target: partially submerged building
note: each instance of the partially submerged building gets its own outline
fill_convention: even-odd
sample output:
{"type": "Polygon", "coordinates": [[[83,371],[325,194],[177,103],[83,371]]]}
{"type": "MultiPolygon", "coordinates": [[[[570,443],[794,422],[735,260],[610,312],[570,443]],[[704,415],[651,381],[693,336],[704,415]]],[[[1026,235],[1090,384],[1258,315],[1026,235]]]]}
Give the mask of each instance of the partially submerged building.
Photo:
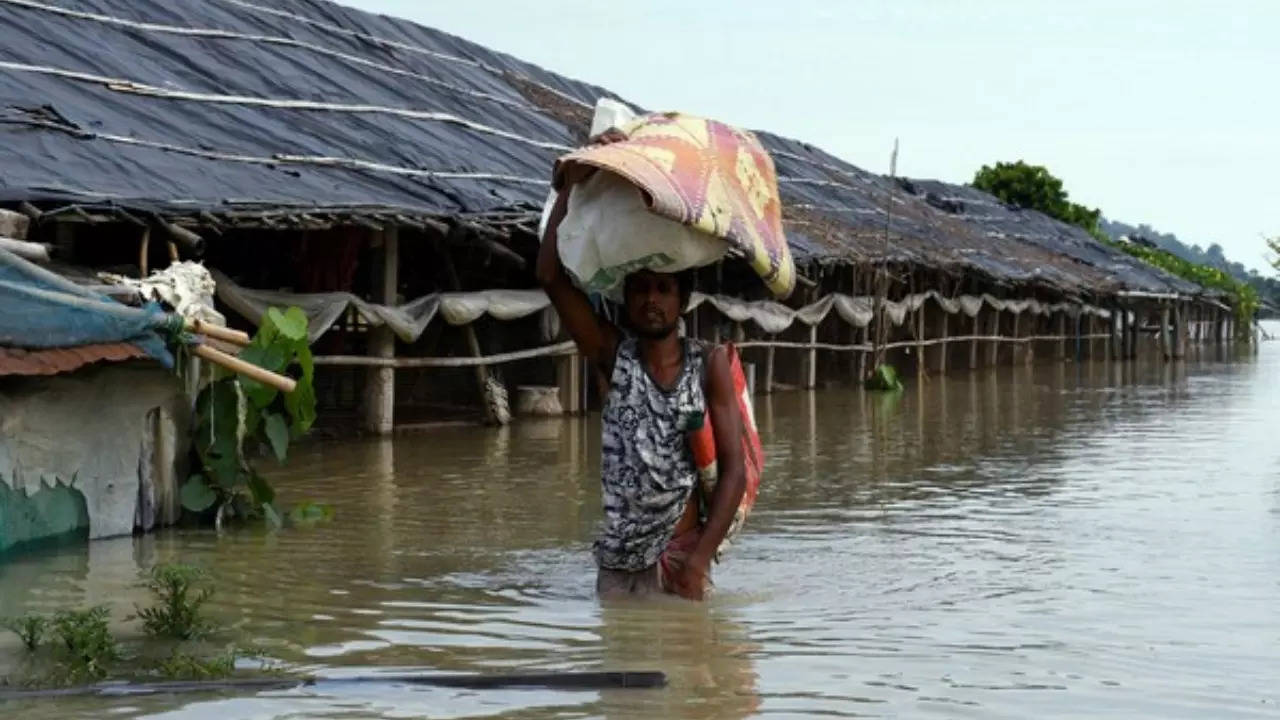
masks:
{"type": "Polygon", "coordinates": [[[62,266],[60,274],[37,266],[5,250],[0,252],[0,390],[0,553],[48,541],[126,535],[176,521],[179,512],[178,491],[186,464],[191,397],[170,367],[173,359],[145,311],[127,309],[93,288],[93,277],[62,266]]]}
{"type": "MultiPolygon", "coordinates": [[[[358,423],[373,432],[452,416],[502,418],[510,403],[572,413],[593,403],[592,385],[532,278],[538,225],[554,159],[584,141],[596,101],[615,95],[427,27],[315,0],[271,3],[215,0],[176,4],[155,1],[0,0],[0,205],[31,217],[30,238],[66,261],[140,275],[178,258],[200,257],[217,274],[222,310],[248,330],[268,305],[301,305],[311,319],[322,419],[358,423]]],[[[1010,208],[976,189],[933,181],[892,179],[863,171],[806,143],[760,132],[778,170],[786,230],[805,285],[785,304],[768,301],[753,274],[730,263],[701,271],[687,329],[702,336],[737,339],[755,368],[758,390],[857,380],[880,355],[911,374],[1047,357],[1131,357],[1154,342],[1170,358],[1182,354],[1189,339],[1227,339],[1230,313],[1222,298],[1143,263],[1041,213],[1010,208]]]]}

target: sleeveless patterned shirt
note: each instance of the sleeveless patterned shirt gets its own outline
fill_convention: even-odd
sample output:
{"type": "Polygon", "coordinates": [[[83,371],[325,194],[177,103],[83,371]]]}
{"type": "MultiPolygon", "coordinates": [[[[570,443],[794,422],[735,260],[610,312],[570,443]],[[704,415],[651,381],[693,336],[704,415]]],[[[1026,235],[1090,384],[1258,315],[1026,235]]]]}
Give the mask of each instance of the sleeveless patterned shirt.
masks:
{"type": "Polygon", "coordinates": [[[706,408],[703,385],[705,358],[704,346],[696,340],[681,338],[684,355],[682,369],[672,389],[660,387],[645,368],[635,338],[629,336],[620,341],[602,414],[602,487],[604,523],[593,550],[599,566],[613,570],[639,571],[654,565],[668,543],[697,482],[698,475],[686,435],[701,426],[706,408]]]}

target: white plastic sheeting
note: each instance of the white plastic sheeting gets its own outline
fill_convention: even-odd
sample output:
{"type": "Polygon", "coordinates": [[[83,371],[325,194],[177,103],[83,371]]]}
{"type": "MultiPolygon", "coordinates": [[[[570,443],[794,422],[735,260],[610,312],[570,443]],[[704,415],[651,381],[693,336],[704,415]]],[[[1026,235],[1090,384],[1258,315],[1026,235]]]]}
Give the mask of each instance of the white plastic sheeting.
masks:
{"type": "MultiPolygon", "coordinates": [[[[437,315],[453,326],[468,324],[486,314],[500,320],[515,320],[550,308],[549,298],[540,290],[494,290],[432,294],[395,307],[372,303],[345,292],[295,294],[242,288],[215,270],[218,298],[256,324],[269,307],[298,306],[308,317],[311,343],[324,334],[348,308],[353,308],[373,326],[388,326],[405,342],[414,342],[437,315]]],[[[691,297],[688,312],[708,303],[734,322],[753,322],[766,333],[781,333],[797,322],[812,326],[821,323],[834,310],[841,321],[858,328],[869,326],[875,314],[875,297],[830,294],[798,310],[769,300],[749,301],[723,295],[710,295],[694,292],[691,297]]],[[[1049,304],[1032,299],[1004,300],[990,295],[945,297],[935,291],[913,294],[899,301],[885,301],[884,310],[891,324],[900,325],[930,299],[946,312],[974,317],[985,307],[1005,313],[1047,315],[1064,311],[1072,317],[1083,314],[1109,319],[1111,311],[1086,304],[1065,302],[1049,304]]],[[[554,312],[544,314],[544,334],[555,335],[554,312]]]]}
{"type": "Polygon", "coordinates": [[[416,341],[438,313],[449,325],[466,325],[486,314],[501,320],[510,320],[524,317],[549,307],[549,300],[541,290],[489,290],[465,293],[436,293],[396,306],[382,305],[366,301],[350,293],[340,292],[301,294],[247,289],[237,285],[224,275],[216,272],[218,298],[257,325],[268,307],[298,306],[308,316],[309,342],[315,343],[351,307],[374,327],[388,326],[404,342],[416,341]]]}

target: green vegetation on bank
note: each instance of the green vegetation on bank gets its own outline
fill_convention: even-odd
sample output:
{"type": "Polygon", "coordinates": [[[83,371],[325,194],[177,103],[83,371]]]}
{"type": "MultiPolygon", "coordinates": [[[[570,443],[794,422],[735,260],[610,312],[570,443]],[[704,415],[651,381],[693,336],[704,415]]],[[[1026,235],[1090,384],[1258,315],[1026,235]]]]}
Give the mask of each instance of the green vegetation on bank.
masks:
{"type": "MultiPolygon", "coordinates": [[[[29,688],[61,687],[114,679],[198,680],[228,677],[235,672],[237,659],[261,656],[233,644],[218,646],[200,642],[221,630],[204,616],[203,605],[215,594],[212,580],[204,570],[186,565],[158,565],[143,576],[142,584],[152,595],[153,605],[140,609],[134,619],[141,619],[147,640],[126,645],[118,642],[111,632],[109,610],[104,606],[62,610],[50,615],[31,613],[3,621],[3,626],[18,635],[26,649],[16,675],[0,680],[0,685],[16,685],[29,688]]],[[[261,669],[270,670],[264,662],[261,669]]]]}
{"type": "Polygon", "coordinates": [[[1037,210],[1057,219],[1082,228],[1102,243],[1121,250],[1156,267],[1206,288],[1221,291],[1228,295],[1236,314],[1238,331],[1246,333],[1260,304],[1257,289],[1221,269],[1188,261],[1167,251],[1134,243],[1120,243],[1100,229],[1101,211],[1071,202],[1061,180],[1052,175],[1046,168],[1018,161],[1014,163],[999,162],[992,166],[984,165],[975,175],[972,185],[1018,207],[1037,210]]]}

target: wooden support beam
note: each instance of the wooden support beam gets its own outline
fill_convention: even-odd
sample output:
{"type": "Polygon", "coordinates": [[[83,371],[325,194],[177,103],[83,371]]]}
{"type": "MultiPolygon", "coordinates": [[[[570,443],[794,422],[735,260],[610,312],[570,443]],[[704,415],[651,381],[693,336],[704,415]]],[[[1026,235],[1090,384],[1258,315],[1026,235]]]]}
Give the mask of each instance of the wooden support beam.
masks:
{"type": "MultiPolygon", "coordinates": [[[[987,365],[994,366],[998,364],[998,358],[999,342],[994,339],[988,342],[987,351],[987,365]]],[[[1000,311],[993,308],[991,314],[991,321],[989,325],[990,329],[988,335],[993,338],[1000,337],[1000,311]]]]}
{"type": "MultiPolygon", "coordinates": [[[[764,388],[765,394],[772,394],[775,380],[775,348],[771,346],[766,349],[765,382],[764,388]]],[[[770,334],[770,340],[776,340],[776,334],[770,334]]]]}
{"type": "Polygon", "coordinates": [[[148,274],[148,258],[149,250],[150,230],[149,226],[142,229],[139,247],[139,277],[144,280],[148,274]]]}
{"type": "Polygon", "coordinates": [[[1161,304],[1158,334],[1158,341],[1160,353],[1163,359],[1167,360],[1171,359],[1172,354],[1172,350],[1170,346],[1170,337],[1168,332],[1170,319],[1170,310],[1168,304],[1161,304]]]}
{"type": "Polygon", "coordinates": [[[971,371],[978,367],[978,344],[980,342],[976,338],[982,334],[981,327],[982,308],[980,307],[972,319],[972,334],[975,338],[970,345],[969,367],[971,371]]]}
{"type": "MultiPolygon", "coordinates": [[[[1067,312],[1065,310],[1058,312],[1058,327],[1057,334],[1065,338],[1067,334],[1066,319],[1067,321],[1067,312]]],[[[1066,356],[1066,345],[1067,341],[1065,339],[1057,344],[1055,358],[1059,360],[1064,360],[1066,356]]]]}
{"type": "MultiPolygon", "coordinates": [[[[939,344],[938,357],[938,369],[939,373],[944,375],[947,371],[947,362],[950,348],[948,343],[939,344]]],[[[948,338],[949,332],[949,314],[945,312],[940,312],[941,322],[940,337],[944,339],[948,338]]]]}
{"type": "Polygon", "coordinates": [[[52,249],[50,245],[4,237],[0,237],[0,249],[10,252],[32,262],[41,263],[49,263],[52,249]]]}
{"type": "Polygon", "coordinates": [[[807,353],[807,358],[805,378],[805,389],[812,389],[816,387],[817,383],[817,348],[812,346],[817,344],[818,324],[809,326],[809,342],[811,346],[807,353]]]}
{"type": "MultiPolygon", "coordinates": [[[[510,419],[499,414],[489,402],[487,387],[489,383],[488,367],[482,363],[474,366],[480,402],[488,424],[506,424],[510,419]]],[[[441,254],[448,279],[454,291],[462,291],[460,279],[448,248],[448,243],[440,243],[438,247],[441,254]]],[[[473,322],[462,327],[470,353],[474,357],[484,357],[473,322]]],[[[469,228],[459,225],[450,229],[450,237],[470,232],[469,228]]]]}
{"type": "MultiPolygon", "coordinates": [[[[391,367],[374,367],[367,370],[364,428],[367,432],[377,435],[388,435],[394,430],[395,369],[391,367]]],[[[395,306],[398,275],[398,233],[395,226],[389,226],[381,235],[381,246],[375,253],[375,303],[395,306]]],[[[395,336],[391,329],[385,326],[370,329],[368,353],[372,358],[395,358],[395,336]]]]}
{"type": "Polygon", "coordinates": [[[1185,357],[1185,351],[1186,315],[1182,302],[1174,302],[1172,309],[1172,323],[1171,330],[1173,331],[1172,342],[1172,354],[1174,359],[1181,359],[1185,357]]]}
{"type": "MultiPolygon", "coordinates": [[[[1011,363],[1017,365],[1028,349],[1026,345],[1019,343],[1013,346],[1011,350],[1011,363]]],[[[1021,313],[1014,313],[1012,319],[1012,337],[1016,338],[1020,337],[1019,327],[1020,323],[1021,313]]]]}
{"type": "Polygon", "coordinates": [[[917,374],[917,379],[921,379],[926,375],[924,342],[925,336],[925,303],[921,303],[916,312],[916,337],[917,343],[915,347],[917,374]]]}

